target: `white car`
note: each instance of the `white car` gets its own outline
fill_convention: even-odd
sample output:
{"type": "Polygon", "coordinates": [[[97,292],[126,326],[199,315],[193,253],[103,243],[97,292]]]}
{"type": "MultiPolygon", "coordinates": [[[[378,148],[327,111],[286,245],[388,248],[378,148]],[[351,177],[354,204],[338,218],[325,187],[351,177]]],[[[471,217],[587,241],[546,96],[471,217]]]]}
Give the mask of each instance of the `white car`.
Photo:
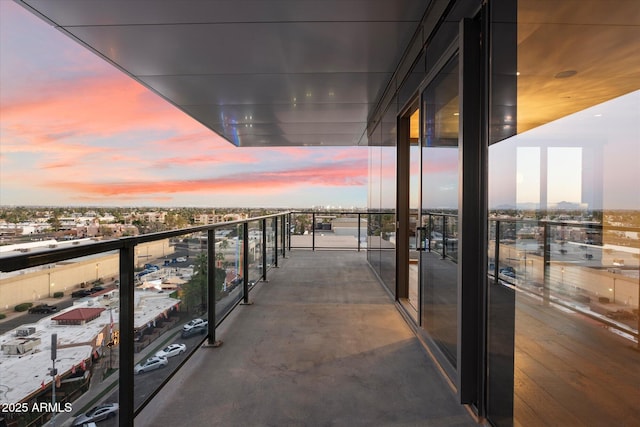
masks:
{"type": "Polygon", "coordinates": [[[185,257],[180,257],[176,258],[176,261],[179,262],[186,262],[187,260],[187,258],[185,257]]]}
{"type": "Polygon", "coordinates": [[[171,344],[155,353],[155,357],[162,357],[167,358],[171,357],[176,356],[185,352],[186,350],[186,344],[179,344],[175,343],[171,344]]]}
{"type": "Polygon", "coordinates": [[[188,331],[194,328],[199,328],[203,327],[208,324],[208,322],[202,319],[198,318],[192,320],[183,326],[183,331],[188,331]]]}
{"type": "Polygon", "coordinates": [[[107,403],[96,406],[87,412],[79,416],[73,421],[72,426],[89,426],[91,425],[96,426],[95,422],[115,417],[119,407],[118,403],[107,403]]]}
{"type": "Polygon", "coordinates": [[[144,362],[137,364],[134,368],[134,373],[139,374],[160,368],[167,365],[168,361],[166,357],[159,357],[155,356],[149,358],[144,362]]]}

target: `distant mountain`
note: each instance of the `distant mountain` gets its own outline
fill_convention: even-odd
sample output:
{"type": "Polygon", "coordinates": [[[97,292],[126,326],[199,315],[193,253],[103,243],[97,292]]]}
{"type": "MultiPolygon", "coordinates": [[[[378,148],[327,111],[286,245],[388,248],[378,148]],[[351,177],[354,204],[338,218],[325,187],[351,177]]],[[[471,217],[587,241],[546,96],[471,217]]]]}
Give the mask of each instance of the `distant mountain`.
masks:
{"type": "Polygon", "coordinates": [[[558,210],[577,210],[586,209],[587,207],[585,204],[572,202],[561,201],[556,204],[554,208],[558,210]]]}

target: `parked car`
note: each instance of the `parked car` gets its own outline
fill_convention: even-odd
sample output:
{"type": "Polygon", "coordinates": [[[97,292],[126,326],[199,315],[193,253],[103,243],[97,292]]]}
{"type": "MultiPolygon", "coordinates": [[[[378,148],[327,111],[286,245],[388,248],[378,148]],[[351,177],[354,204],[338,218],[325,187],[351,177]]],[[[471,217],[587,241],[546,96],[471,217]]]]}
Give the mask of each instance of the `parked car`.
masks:
{"type": "Polygon", "coordinates": [[[58,310],[57,306],[45,304],[39,304],[39,305],[29,308],[28,312],[32,314],[36,313],[41,314],[47,314],[55,312],[58,310]]]}
{"type": "Polygon", "coordinates": [[[118,403],[105,403],[92,408],[92,409],[85,413],[75,418],[71,426],[80,426],[114,417],[118,411],[119,407],[118,403]]]}
{"type": "Polygon", "coordinates": [[[149,358],[145,361],[138,364],[134,367],[134,373],[139,374],[160,368],[166,366],[168,363],[168,359],[165,357],[159,357],[155,356],[149,358]]]}
{"type": "Polygon", "coordinates": [[[91,295],[93,293],[88,289],[81,289],[71,293],[72,298],[81,298],[86,297],[91,295]]]}
{"type": "Polygon", "coordinates": [[[193,328],[200,328],[207,325],[208,321],[205,320],[200,318],[195,318],[197,319],[193,319],[189,322],[183,326],[183,331],[187,331],[193,328]]]}
{"type": "Polygon", "coordinates": [[[183,326],[181,337],[186,338],[195,335],[203,335],[207,333],[208,325],[208,321],[201,319],[194,319],[183,326]]]}
{"type": "Polygon", "coordinates": [[[511,278],[516,278],[516,272],[514,268],[509,266],[501,268],[500,267],[499,274],[501,274],[507,276],[511,278]]]}
{"type": "Polygon", "coordinates": [[[186,344],[181,344],[175,343],[169,345],[155,353],[155,357],[163,357],[167,358],[171,357],[176,356],[185,352],[186,350],[186,344]]]}
{"type": "Polygon", "coordinates": [[[98,285],[91,287],[90,291],[92,294],[98,292],[105,290],[105,287],[98,285]]]}
{"type": "Polygon", "coordinates": [[[177,257],[176,260],[178,262],[186,262],[187,260],[187,258],[185,257],[177,257]]]}

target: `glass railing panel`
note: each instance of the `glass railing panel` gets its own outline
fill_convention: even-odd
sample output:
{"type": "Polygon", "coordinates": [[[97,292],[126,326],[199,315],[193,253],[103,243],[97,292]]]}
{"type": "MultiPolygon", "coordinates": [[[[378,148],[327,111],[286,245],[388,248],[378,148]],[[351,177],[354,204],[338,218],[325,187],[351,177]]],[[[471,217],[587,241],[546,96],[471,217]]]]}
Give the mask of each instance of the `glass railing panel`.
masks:
{"type": "Polygon", "coordinates": [[[291,216],[291,247],[297,249],[312,249],[313,245],[313,235],[314,231],[313,226],[313,213],[293,213],[291,216]]]}
{"type": "Polygon", "coordinates": [[[249,275],[248,276],[248,282],[249,288],[253,287],[261,278],[263,274],[263,261],[264,257],[263,253],[265,242],[263,238],[263,220],[248,221],[248,254],[247,258],[249,275]]]}
{"type": "MultiPolygon", "coordinates": [[[[117,372],[119,351],[118,341],[119,335],[118,311],[119,295],[119,257],[116,251],[47,263],[41,266],[0,274],[0,408],[6,425],[43,425],[47,423],[62,425],[89,409],[89,405],[105,403],[118,404],[117,372]],[[111,394],[104,396],[95,391],[102,386],[110,386],[111,394]]],[[[51,242],[45,249],[94,243],[87,238],[66,242],[51,242]]],[[[35,253],[39,249],[29,249],[27,253],[35,253]]]]}
{"type": "Polygon", "coordinates": [[[216,283],[216,290],[219,294],[216,297],[216,324],[228,314],[239,301],[243,299],[243,271],[244,267],[243,254],[244,250],[243,245],[243,226],[240,224],[218,227],[215,229],[216,241],[215,247],[216,283]]]}
{"type": "Polygon", "coordinates": [[[278,252],[277,257],[281,258],[286,251],[285,243],[286,239],[286,233],[288,229],[288,217],[289,216],[286,215],[278,217],[277,222],[277,229],[275,235],[278,252]]]}
{"type": "Polygon", "coordinates": [[[443,241],[445,249],[445,253],[447,257],[451,259],[456,263],[458,259],[458,217],[454,215],[447,215],[443,217],[445,222],[444,233],[444,237],[443,241]]]}
{"type": "Polygon", "coordinates": [[[266,240],[265,244],[266,248],[266,259],[267,269],[268,269],[275,265],[276,247],[277,231],[275,227],[275,222],[276,222],[274,218],[265,218],[266,240]]]}
{"type": "Polygon", "coordinates": [[[443,215],[435,214],[430,215],[430,221],[428,227],[428,233],[427,235],[429,240],[428,245],[430,252],[434,252],[443,256],[445,255],[445,218],[443,215]]]}
{"type": "Polygon", "coordinates": [[[168,248],[163,251],[161,257],[157,245],[162,241],[138,244],[135,249],[133,338],[134,342],[134,408],[140,408],[168,379],[191,352],[195,351],[206,336],[208,325],[208,295],[207,244],[206,233],[197,232],[181,235],[168,240],[168,248]]]}
{"type": "Polygon", "coordinates": [[[277,235],[278,243],[278,258],[282,257],[288,250],[287,246],[287,236],[289,232],[289,215],[284,215],[278,218],[278,231],[277,235]]]}
{"type": "Polygon", "coordinates": [[[136,240],[70,241],[66,250],[75,256],[79,253],[88,254],[78,258],[65,258],[63,248],[25,249],[25,255],[0,253],[0,303],[1,385],[8,388],[0,393],[4,421],[12,425],[42,425],[49,422],[65,425],[101,404],[113,404],[113,418],[103,425],[116,425],[121,412],[129,419],[143,407],[206,338],[214,307],[209,305],[209,288],[215,293],[215,319],[218,324],[244,297],[244,286],[252,274],[260,276],[266,248],[263,233],[271,237],[271,260],[275,254],[275,221],[271,218],[266,229],[267,221],[258,220],[177,234],[171,231],[165,236],[140,236],[141,243],[128,246],[136,240]],[[135,366],[132,372],[122,373],[120,369],[129,357],[135,366]],[[28,413],[15,406],[17,402],[28,403],[28,413]],[[131,401],[119,402],[119,393],[131,396],[131,401]],[[40,267],[16,270],[21,265],[36,265],[40,267]],[[209,255],[213,256],[213,271],[209,271],[209,255]],[[126,357],[120,352],[121,348],[131,348],[126,357]],[[128,317],[123,308],[133,310],[133,317],[128,317]],[[121,326],[131,324],[131,331],[122,331],[121,326]],[[51,356],[54,341],[56,349],[53,362],[51,356]],[[212,254],[207,253],[210,246],[216,248],[212,254]],[[119,272],[122,264],[128,270],[119,272]],[[128,271],[134,281],[129,283],[128,271]]]}
{"type": "Polygon", "coordinates": [[[315,247],[318,249],[358,249],[359,235],[363,231],[359,229],[358,214],[350,213],[315,213],[315,220],[314,228],[315,238],[315,247]]]}

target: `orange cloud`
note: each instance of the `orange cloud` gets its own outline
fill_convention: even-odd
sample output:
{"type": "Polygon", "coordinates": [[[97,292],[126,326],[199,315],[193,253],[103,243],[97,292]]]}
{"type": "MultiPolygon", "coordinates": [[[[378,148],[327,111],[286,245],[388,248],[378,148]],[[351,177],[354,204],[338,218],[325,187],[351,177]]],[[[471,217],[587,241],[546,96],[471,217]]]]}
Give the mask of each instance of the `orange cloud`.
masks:
{"type": "Polygon", "coordinates": [[[170,130],[178,132],[192,132],[203,126],[153,94],[140,84],[124,76],[114,74],[110,76],[102,76],[69,81],[57,81],[53,87],[45,90],[30,90],[23,97],[8,99],[4,98],[1,106],[4,129],[10,137],[23,137],[29,142],[39,146],[56,141],[64,141],[89,135],[93,137],[101,136],[105,137],[140,130],[170,130]]]}
{"type": "Polygon", "coordinates": [[[205,192],[226,193],[239,193],[249,194],[257,192],[280,192],[292,187],[305,186],[362,186],[366,184],[367,170],[366,162],[345,162],[345,163],[301,169],[278,171],[235,174],[219,178],[196,179],[188,180],[138,181],[100,183],[59,181],[47,185],[56,188],[63,188],[68,191],[84,194],[89,197],[104,196],[130,196],[157,195],[157,193],[201,193],[205,192]]]}

